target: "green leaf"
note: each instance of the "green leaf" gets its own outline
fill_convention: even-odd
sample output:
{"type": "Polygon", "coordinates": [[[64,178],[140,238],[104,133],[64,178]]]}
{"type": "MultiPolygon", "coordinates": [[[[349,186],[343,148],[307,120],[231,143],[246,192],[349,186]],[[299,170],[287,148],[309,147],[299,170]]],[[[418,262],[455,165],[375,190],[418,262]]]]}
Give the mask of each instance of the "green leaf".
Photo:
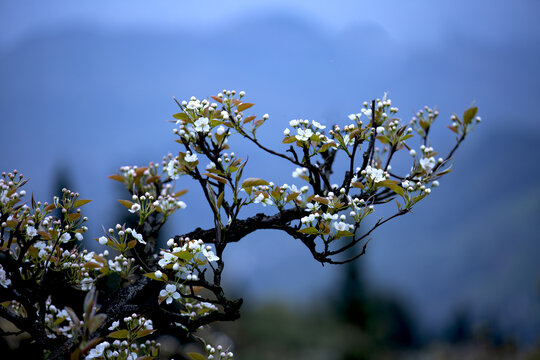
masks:
{"type": "Polygon", "coordinates": [[[138,243],[137,240],[132,240],[128,242],[127,245],[127,249],[131,249],[135,247],[137,244],[138,243]]]}
{"type": "Polygon", "coordinates": [[[128,335],[128,330],[126,329],[121,329],[123,330],[118,330],[111,333],[107,336],[109,337],[117,339],[126,339],[128,335]]]}
{"type": "Polygon", "coordinates": [[[306,234],[310,234],[314,235],[319,233],[319,231],[314,227],[309,227],[307,228],[303,228],[305,229],[298,230],[298,232],[306,234]]]}
{"type": "Polygon", "coordinates": [[[476,107],[471,107],[464,112],[463,117],[464,124],[471,124],[477,112],[478,108],[476,107]]]}
{"type": "Polygon", "coordinates": [[[211,96],[211,98],[221,104],[222,104],[222,99],[216,96],[211,96]]]}
{"type": "Polygon", "coordinates": [[[217,175],[209,173],[204,173],[203,175],[207,176],[224,184],[227,184],[227,179],[217,175]]]}
{"type": "Polygon", "coordinates": [[[157,330],[154,329],[144,329],[146,330],[139,331],[137,334],[136,338],[138,339],[151,334],[157,330]]]}
{"type": "Polygon", "coordinates": [[[427,193],[424,192],[424,193],[418,196],[413,199],[412,200],[410,205],[411,207],[420,201],[425,197],[427,196],[427,193]]]}
{"type": "Polygon", "coordinates": [[[246,178],[242,183],[242,188],[257,186],[262,185],[269,185],[269,184],[266,180],[258,178],[246,178]]]}
{"type": "Polygon", "coordinates": [[[77,200],[74,204],[73,206],[75,207],[79,207],[83,206],[88,203],[92,201],[93,200],[84,199],[80,199],[82,200],[77,200]]]}
{"type": "Polygon", "coordinates": [[[90,332],[95,332],[102,324],[106,319],[108,317],[104,314],[97,314],[90,319],[89,322],[88,329],[89,327],[90,332]]]}
{"type": "Polygon", "coordinates": [[[413,137],[413,135],[411,134],[407,134],[409,135],[403,135],[405,136],[401,137],[401,141],[403,141],[408,140],[408,139],[413,137]]]}
{"type": "Polygon", "coordinates": [[[347,237],[355,235],[349,231],[339,231],[335,234],[334,238],[337,239],[343,237],[347,237]]]}
{"type": "Polygon", "coordinates": [[[181,259],[185,261],[189,261],[193,258],[193,254],[191,252],[187,251],[180,251],[172,254],[174,255],[181,259]]]}
{"type": "Polygon", "coordinates": [[[337,144],[333,142],[329,142],[321,146],[321,148],[317,151],[320,153],[325,152],[331,147],[337,147],[337,144]]]}
{"type": "Polygon", "coordinates": [[[328,223],[326,222],[321,222],[319,225],[320,230],[322,235],[326,235],[330,234],[331,229],[330,228],[328,223]]]}
{"type": "Polygon", "coordinates": [[[296,140],[297,140],[295,136],[287,136],[289,137],[285,137],[282,141],[283,144],[288,144],[296,142],[296,140]]]}
{"type": "Polygon", "coordinates": [[[356,188],[363,189],[364,189],[364,185],[360,182],[356,181],[357,182],[352,182],[352,184],[351,185],[356,188]]]}
{"type": "Polygon", "coordinates": [[[237,110],[240,111],[240,112],[245,110],[248,109],[254,105],[253,103],[241,103],[241,104],[237,106],[237,110]]]}
{"type": "Polygon", "coordinates": [[[450,130],[459,135],[459,132],[457,127],[453,126],[447,126],[450,130]]]}
{"type": "Polygon", "coordinates": [[[124,177],[118,174],[116,174],[108,176],[108,178],[118,181],[123,183],[125,179],[124,178],[124,177]]]}
{"type": "Polygon", "coordinates": [[[72,320],[74,324],[76,324],[77,327],[80,322],[80,321],[74,310],[71,308],[66,306],[64,308],[72,320]]]}
{"type": "Polygon", "coordinates": [[[430,126],[430,124],[426,121],[422,119],[420,119],[419,124],[422,128],[423,130],[427,130],[430,126]]]}
{"type": "Polygon", "coordinates": [[[68,220],[70,221],[74,221],[80,218],[81,216],[81,214],[79,213],[70,213],[68,216],[68,220]]]}
{"type": "Polygon", "coordinates": [[[134,203],[130,201],[126,200],[123,200],[119,199],[118,202],[119,202],[124,206],[129,209],[131,209],[131,208],[134,203]]]}
{"type": "Polygon", "coordinates": [[[154,280],[158,281],[162,281],[167,282],[168,280],[168,278],[166,274],[164,273],[162,273],[162,277],[160,278],[158,278],[156,277],[154,272],[150,272],[152,273],[143,274],[143,276],[145,276],[154,280]]]}
{"type": "Polygon", "coordinates": [[[183,112],[179,113],[178,113],[171,115],[175,118],[181,120],[188,120],[189,118],[187,114],[183,112]]]}
{"type": "Polygon", "coordinates": [[[183,189],[185,190],[181,190],[173,194],[174,198],[175,196],[176,198],[181,196],[187,193],[189,189],[183,189]]]}
{"type": "Polygon", "coordinates": [[[254,130],[261,126],[265,121],[264,119],[260,119],[256,121],[253,124],[253,128],[254,130]]]}
{"type": "Polygon", "coordinates": [[[329,204],[329,200],[326,198],[318,196],[315,196],[311,199],[314,201],[327,205],[329,204]]]}
{"type": "Polygon", "coordinates": [[[289,194],[286,199],[286,202],[288,202],[292,200],[297,198],[301,193],[299,192],[294,192],[290,194],[289,194]]]}
{"type": "Polygon", "coordinates": [[[206,360],[206,357],[198,353],[188,353],[187,355],[193,360],[206,360]]]}
{"type": "Polygon", "coordinates": [[[246,117],[243,121],[243,124],[245,124],[255,119],[257,117],[255,116],[248,116],[250,117],[246,117]]]}
{"type": "Polygon", "coordinates": [[[135,170],[135,179],[137,179],[141,177],[148,168],[146,167],[141,167],[136,169],[135,170]]]}
{"type": "Polygon", "coordinates": [[[155,182],[157,183],[160,179],[160,176],[156,175],[152,176],[151,176],[144,182],[147,184],[149,184],[155,182]]]}
{"type": "Polygon", "coordinates": [[[381,186],[389,188],[396,193],[402,196],[403,196],[404,192],[404,189],[395,182],[391,180],[385,180],[377,183],[378,188],[379,187],[381,186]]]}
{"type": "Polygon", "coordinates": [[[224,192],[225,194],[224,190],[223,193],[222,191],[218,197],[217,202],[216,204],[218,209],[220,209],[224,198],[224,192]]]}
{"type": "Polygon", "coordinates": [[[48,212],[53,210],[56,209],[56,205],[53,203],[49,204],[45,209],[45,211],[47,211],[48,212]]]}

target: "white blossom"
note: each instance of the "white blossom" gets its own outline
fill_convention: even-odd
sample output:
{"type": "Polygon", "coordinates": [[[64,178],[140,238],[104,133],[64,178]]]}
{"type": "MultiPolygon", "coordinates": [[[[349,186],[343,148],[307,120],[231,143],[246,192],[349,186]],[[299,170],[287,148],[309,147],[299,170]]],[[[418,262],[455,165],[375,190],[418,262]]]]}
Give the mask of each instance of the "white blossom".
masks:
{"type": "Polygon", "coordinates": [[[209,132],[210,128],[209,123],[209,119],[205,117],[202,117],[197,120],[196,120],[194,124],[196,126],[194,127],[195,131],[202,132],[204,133],[209,132]]]}
{"type": "Polygon", "coordinates": [[[217,135],[223,135],[225,133],[226,129],[224,126],[220,125],[216,130],[217,135]]]}
{"type": "Polygon", "coordinates": [[[338,214],[333,214],[333,215],[329,213],[326,213],[322,214],[323,219],[326,220],[337,220],[338,218],[338,214]]]}
{"type": "Polygon", "coordinates": [[[135,230],[132,230],[132,236],[140,243],[146,245],[146,243],[143,239],[143,238],[142,234],[137,233],[135,230]]]}
{"type": "Polygon", "coordinates": [[[302,217],[301,219],[301,223],[306,224],[306,223],[310,223],[316,220],[316,218],[314,214],[310,214],[309,216],[302,217]]]}
{"type": "Polygon", "coordinates": [[[219,259],[219,257],[214,254],[213,251],[210,250],[206,247],[205,246],[202,250],[203,254],[207,259],[209,262],[218,261],[219,259]]]}
{"type": "Polygon", "coordinates": [[[128,209],[129,212],[134,213],[138,212],[141,208],[141,207],[138,203],[134,203],[134,205],[133,203],[130,209],[128,209]]]}
{"type": "Polygon", "coordinates": [[[70,234],[66,232],[67,233],[62,234],[62,235],[59,239],[60,242],[62,243],[66,243],[71,240],[71,236],[70,234]]]}
{"type": "Polygon", "coordinates": [[[172,301],[180,298],[180,294],[176,291],[177,289],[175,285],[171,284],[167,284],[165,288],[160,291],[160,296],[165,299],[166,303],[168,304],[172,303],[172,301]]]}
{"type": "Polygon", "coordinates": [[[312,120],[312,122],[313,126],[319,129],[321,129],[321,130],[326,128],[326,126],[322,125],[318,122],[314,120],[312,120]]]}
{"type": "Polygon", "coordinates": [[[263,206],[269,205],[273,205],[273,203],[271,199],[270,198],[266,198],[261,192],[253,201],[253,203],[262,203],[263,206]]]}
{"type": "Polygon", "coordinates": [[[348,231],[353,226],[341,221],[339,222],[333,222],[333,226],[336,230],[341,231],[348,231]]]}
{"type": "Polygon", "coordinates": [[[308,203],[307,202],[305,211],[312,212],[316,211],[320,208],[320,204],[318,203],[308,203]]]}
{"type": "Polygon", "coordinates": [[[167,252],[163,252],[163,256],[158,262],[159,266],[160,266],[163,268],[169,264],[171,263],[175,263],[178,259],[178,257],[171,253],[167,252]]]}
{"type": "Polygon", "coordinates": [[[11,284],[11,280],[7,278],[5,270],[4,270],[2,265],[0,263],[0,285],[1,285],[5,288],[6,288],[11,284]]]}
{"type": "Polygon", "coordinates": [[[36,229],[32,226],[27,226],[26,228],[26,232],[28,236],[33,237],[37,235],[38,234],[36,229]]]}
{"type": "Polygon", "coordinates": [[[106,341],[99,344],[90,350],[89,354],[84,359],[88,360],[102,357],[104,352],[106,348],[110,346],[110,344],[106,341]]]}
{"type": "Polygon", "coordinates": [[[363,108],[362,110],[361,108],[361,113],[365,115],[366,117],[370,118],[372,114],[372,110],[371,109],[363,108]]]}
{"type": "Polygon", "coordinates": [[[386,178],[382,169],[373,168],[369,165],[368,165],[365,170],[367,175],[372,179],[374,183],[377,183],[386,179],[386,178]]]}
{"type": "Polygon", "coordinates": [[[184,161],[189,162],[194,162],[198,160],[198,158],[196,154],[192,154],[189,152],[185,154],[184,161]]]}
{"type": "Polygon", "coordinates": [[[353,143],[353,138],[351,138],[349,134],[346,134],[343,138],[343,142],[345,146],[347,146],[353,143]]]}
{"type": "Polygon", "coordinates": [[[175,180],[179,178],[179,171],[177,165],[178,163],[176,159],[171,159],[173,160],[170,160],[167,166],[167,171],[169,178],[173,179],[175,180]]]}
{"type": "Polygon", "coordinates": [[[265,199],[264,195],[261,192],[253,201],[253,203],[259,203],[265,199]]]}
{"type": "Polygon", "coordinates": [[[189,101],[186,107],[191,110],[194,110],[200,108],[202,106],[199,100],[193,100],[189,101]]]}
{"type": "Polygon", "coordinates": [[[431,173],[432,170],[436,164],[436,161],[434,157],[429,157],[431,158],[424,158],[420,159],[420,164],[423,169],[428,173],[431,173]]]}
{"type": "Polygon", "coordinates": [[[294,172],[292,173],[292,177],[296,178],[307,174],[307,168],[296,168],[294,172]]]}
{"type": "Polygon", "coordinates": [[[300,128],[298,129],[297,130],[298,135],[295,135],[296,139],[300,141],[305,141],[309,140],[313,133],[311,129],[306,129],[304,130],[300,128]]]}
{"type": "Polygon", "coordinates": [[[179,208],[184,209],[187,207],[186,203],[182,201],[177,201],[177,203],[176,203],[179,208]]]}
{"type": "Polygon", "coordinates": [[[119,326],[119,321],[114,321],[108,329],[108,330],[112,330],[111,331],[115,329],[119,326]]]}

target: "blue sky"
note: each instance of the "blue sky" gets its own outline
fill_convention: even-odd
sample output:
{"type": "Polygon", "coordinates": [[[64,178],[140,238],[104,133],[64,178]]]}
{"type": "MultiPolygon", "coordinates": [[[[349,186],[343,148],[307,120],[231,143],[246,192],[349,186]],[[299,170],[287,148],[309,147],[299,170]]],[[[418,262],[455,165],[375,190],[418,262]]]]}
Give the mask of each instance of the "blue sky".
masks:
{"type": "Polygon", "coordinates": [[[197,31],[218,28],[244,16],[273,11],[286,11],[312,20],[320,26],[323,32],[335,32],[360,23],[371,23],[379,25],[392,37],[407,43],[438,42],[450,33],[465,34],[483,41],[494,42],[517,38],[538,41],[540,24],[536,21],[540,6],[536,0],[503,1],[469,1],[461,0],[449,2],[420,0],[404,1],[397,0],[380,2],[368,1],[297,1],[275,0],[243,1],[206,1],[202,2],[170,1],[149,2],[140,0],[76,2],[70,1],[5,1],[0,2],[0,17],[2,25],[1,42],[10,43],[39,30],[64,24],[86,23],[99,27],[119,27],[148,28],[168,30],[175,29],[190,29],[197,31]]]}

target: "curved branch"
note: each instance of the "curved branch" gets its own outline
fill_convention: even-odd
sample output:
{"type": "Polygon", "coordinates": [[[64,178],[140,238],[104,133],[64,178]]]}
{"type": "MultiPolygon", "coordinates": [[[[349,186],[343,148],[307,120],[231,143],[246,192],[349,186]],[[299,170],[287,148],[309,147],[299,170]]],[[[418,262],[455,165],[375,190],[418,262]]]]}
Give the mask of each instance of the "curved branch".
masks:
{"type": "MultiPolygon", "coordinates": [[[[303,216],[302,209],[298,208],[290,208],[273,215],[267,215],[263,213],[259,213],[246,219],[240,220],[236,220],[228,230],[228,243],[241,241],[240,240],[244,237],[253,232],[260,229],[277,229],[284,230],[291,221],[299,219],[303,216]]],[[[215,228],[207,229],[203,229],[199,227],[193,231],[182,235],[176,235],[174,240],[178,241],[181,237],[193,239],[200,239],[207,243],[215,243],[215,228]]]]}

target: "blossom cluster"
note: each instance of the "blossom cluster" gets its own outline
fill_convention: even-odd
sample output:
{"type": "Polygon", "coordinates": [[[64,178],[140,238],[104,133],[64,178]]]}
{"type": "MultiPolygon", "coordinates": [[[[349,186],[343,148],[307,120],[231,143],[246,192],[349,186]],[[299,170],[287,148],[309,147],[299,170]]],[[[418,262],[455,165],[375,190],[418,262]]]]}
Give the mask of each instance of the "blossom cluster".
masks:
{"type": "Polygon", "coordinates": [[[162,180],[161,174],[165,173],[170,179],[176,179],[177,177],[171,175],[170,163],[168,163],[164,157],[161,171],[158,163],[151,163],[146,167],[128,166],[124,166],[120,168],[119,174],[108,176],[112,179],[124,183],[126,187],[132,194],[131,200],[119,200],[121,204],[128,208],[130,212],[138,215],[139,219],[139,224],[142,224],[149,216],[155,212],[159,213],[163,222],[177,210],[186,208],[185,202],[177,199],[188,191],[185,190],[176,192],[172,184],[162,180]]]}
{"type": "Polygon", "coordinates": [[[124,254],[127,250],[134,248],[138,243],[146,246],[146,242],[141,234],[140,234],[134,229],[130,227],[126,227],[126,225],[116,224],[115,228],[109,228],[107,233],[103,236],[96,239],[101,245],[106,245],[124,254]]]}
{"type": "Polygon", "coordinates": [[[56,338],[59,336],[64,336],[68,338],[72,338],[74,334],[77,336],[76,332],[77,326],[82,325],[82,321],[77,319],[74,321],[78,321],[78,324],[75,324],[69,313],[66,309],[59,309],[51,302],[51,298],[49,297],[46,302],[45,321],[47,328],[49,332],[47,336],[50,338],[56,338]]]}
{"type": "Polygon", "coordinates": [[[115,340],[111,342],[107,341],[103,341],[95,345],[89,352],[85,359],[98,359],[103,360],[107,359],[118,360],[128,360],[144,358],[158,358],[160,350],[160,344],[153,340],[141,341],[140,339],[149,335],[155,332],[152,321],[144,316],[134,313],[129,316],[124,317],[121,319],[113,321],[108,328],[110,332],[106,337],[115,340]]]}
{"type": "Polygon", "coordinates": [[[209,344],[207,344],[205,348],[208,360],[228,360],[233,359],[234,355],[232,352],[225,349],[220,345],[214,347],[209,344]]]}
{"type": "MultiPolygon", "coordinates": [[[[83,257],[89,254],[79,254],[76,249],[72,250],[76,242],[83,241],[83,234],[87,231],[87,227],[83,225],[88,219],[82,216],[80,207],[86,204],[91,200],[81,200],[78,193],[63,189],[61,198],[55,196],[51,204],[36,201],[32,198],[29,206],[25,203],[20,204],[26,192],[20,189],[26,182],[21,174],[14,171],[10,174],[3,173],[0,182],[0,187],[2,191],[2,198],[0,206],[0,247],[7,250],[12,259],[20,262],[21,266],[17,271],[22,279],[41,277],[46,270],[70,269],[70,275],[69,279],[75,287],[88,288],[92,270],[82,264],[87,262],[83,257]],[[59,216],[54,215],[53,211],[57,212],[59,216]]],[[[7,286],[11,284],[11,269],[3,267],[0,276],[2,285],[7,286]]]]}
{"type": "Polygon", "coordinates": [[[301,203],[303,200],[303,196],[308,193],[309,187],[307,186],[303,186],[299,188],[293,184],[292,185],[284,184],[280,186],[275,185],[272,181],[266,185],[261,185],[249,187],[245,187],[241,190],[248,192],[250,196],[250,203],[261,204],[264,206],[275,206],[279,209],[283,209],[289,202],[294,202],[301,203]]]}
{"type": "Polygon", "coordinates": [[[161,345],[154,340],[147,340],[144,342],[135,342],[131,343],[126,340],[121,341],[119,340],[115,340],[111,342],[107,341],[101,342],[89,351],[85,358],[87,360],[95,359],[96,360],[135,360],[146,357],[150,359],[154,359],[158,358],[160,351],[160,347],[161,345]]]}
{"type": "Polygon", "coordinates": [[[160,303],[170,304],[174,301],[177,301],[183,305],[182,314],[191,318],[204,315],[217,309],[216,305],[203,301],[195,301],[190,297],[184,295],[193,295],[193,284],[200,280],[200,267],[220,259],[213,251],[211,246],[203,244],[202,240],[197,240],[186,238],[180,238],[178,242],[171,238],[167,243],[169,249],[161,251],[158,264],[162,270],[157,270],[152,273],[146,274],[146,276],[158,281],[166,282],[164,288],[160,291],[159,298],[160,303]]]}

